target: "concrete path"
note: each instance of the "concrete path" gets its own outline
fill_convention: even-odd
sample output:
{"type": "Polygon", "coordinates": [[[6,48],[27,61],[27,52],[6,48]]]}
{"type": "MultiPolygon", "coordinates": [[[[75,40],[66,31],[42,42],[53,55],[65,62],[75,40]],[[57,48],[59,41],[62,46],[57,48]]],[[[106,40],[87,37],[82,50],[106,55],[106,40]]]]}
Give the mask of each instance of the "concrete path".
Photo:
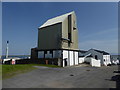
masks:
{"type": "Polygon", "coordinates": [[[117,70],[117,66],[104,67],[98,68],[88,66],[77,66],[61,68],[47,68],[39,66],[35,66],[39,69],[37,69],[27,73],[21,74],[9,79],[3,80],[3,88],[115,88],[116,86],[116,82],[110,80],[113,75],[114,77],[113,71],[116,70],[117,70]]]}

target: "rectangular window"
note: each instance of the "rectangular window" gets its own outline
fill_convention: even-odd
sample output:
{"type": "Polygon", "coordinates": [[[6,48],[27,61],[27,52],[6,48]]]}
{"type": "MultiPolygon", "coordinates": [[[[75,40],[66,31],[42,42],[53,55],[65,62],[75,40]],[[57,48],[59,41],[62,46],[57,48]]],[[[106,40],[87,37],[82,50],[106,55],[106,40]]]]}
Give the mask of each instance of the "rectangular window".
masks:
{"type": "Polygon", "coordinates": [[[68,47],[70,47],[71,38],[71,33],[68,33],[68,38],[70,41],[68,41],[68,47]]]}
{"type": "Polygon", "coordinates": [[[68,42],[68,47],[70,47],[70,42],[68,42]]]}
{"type": "Polygon", "coordinates": [[[75,26],[74,28],[73,26],[73,30],[76,30],[75,26]]]}
{"type": "Polygon", "coordinates": [[[68,41],[68,47],[70,47],[72,39],[72,16],[70,14],[68,17],[68,39],[71,41],[68,41]]]}
{"type": "Polygon", "coordinates": [[[95,54],[95,59],[98,60],[98,56],[96,55],[95,54]]]}
{"type": "Polygon", "coordinates": [[[38,51],[38,58],[44,58],[44,51],[38,51]]]}
{"type": "Polygon", "coordinates": [[[76,30],[76,23],[74,19],[73,31],[74,30],[76,30]]]}
{"type": "Polygon", "coordinates": [[[68,33],[68,38],[71,42],[71,33],[68,33]]]}
{"type": "Polygon", "coordinates": [[[71,42],[72,30],[71,32],[72,26],[72,21],[71,23],[72,19],[70,18],[72,18],[70,14],[68,17],[68,38],[71,42]]]}

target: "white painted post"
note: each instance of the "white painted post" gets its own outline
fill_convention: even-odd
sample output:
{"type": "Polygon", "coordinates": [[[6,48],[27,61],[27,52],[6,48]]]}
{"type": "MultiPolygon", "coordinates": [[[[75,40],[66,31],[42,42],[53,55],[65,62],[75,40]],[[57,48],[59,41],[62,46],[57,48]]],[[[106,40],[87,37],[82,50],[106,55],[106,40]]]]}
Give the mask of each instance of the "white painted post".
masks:
{"type": "Polygon", "coordinates": [[[65,67],[65,62],[63,58],[63,67],[65,67]]]}
{"type": "Polygon", "coordinates": [[[58,60],[58,66],[61,66],[61,61],[59,57],[58,60]]]}

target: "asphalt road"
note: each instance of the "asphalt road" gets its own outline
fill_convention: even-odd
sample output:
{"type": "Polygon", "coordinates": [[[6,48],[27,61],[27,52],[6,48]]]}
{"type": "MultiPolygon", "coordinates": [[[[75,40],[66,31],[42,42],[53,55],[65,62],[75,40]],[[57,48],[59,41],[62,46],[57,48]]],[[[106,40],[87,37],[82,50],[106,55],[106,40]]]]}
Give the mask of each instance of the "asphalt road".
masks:
{"type": "Polygon", "coordinates": [[[116,66],[105,67],[105,66],[98,68],[87,66],[76,66],[61,68],[50,68],[38,66],[35,67],[39,68],[30,72],[18,75],[13,77],[9,79],[3,80],[3,84],[2,82],[3,88],[116,88],[116,83],[115,81],[111,81],[111,77],[114,76],[113,70],[117,70],[118,67],[116,66]]]}

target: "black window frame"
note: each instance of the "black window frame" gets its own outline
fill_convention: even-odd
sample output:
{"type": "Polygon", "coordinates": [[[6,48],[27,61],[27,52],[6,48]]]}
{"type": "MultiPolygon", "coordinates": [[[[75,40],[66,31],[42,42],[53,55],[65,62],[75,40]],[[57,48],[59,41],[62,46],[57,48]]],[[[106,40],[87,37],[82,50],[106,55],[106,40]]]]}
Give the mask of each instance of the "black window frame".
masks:
{"type": "Polygon", "coordinates": [[[50,50],[50,54],[54,53],[52,52],[54,51],[50,50]]]}
{"type": "Polygon", "coordinates": [[[44,51],[44,54],[47,54],[47,51],[44,51]]]}

